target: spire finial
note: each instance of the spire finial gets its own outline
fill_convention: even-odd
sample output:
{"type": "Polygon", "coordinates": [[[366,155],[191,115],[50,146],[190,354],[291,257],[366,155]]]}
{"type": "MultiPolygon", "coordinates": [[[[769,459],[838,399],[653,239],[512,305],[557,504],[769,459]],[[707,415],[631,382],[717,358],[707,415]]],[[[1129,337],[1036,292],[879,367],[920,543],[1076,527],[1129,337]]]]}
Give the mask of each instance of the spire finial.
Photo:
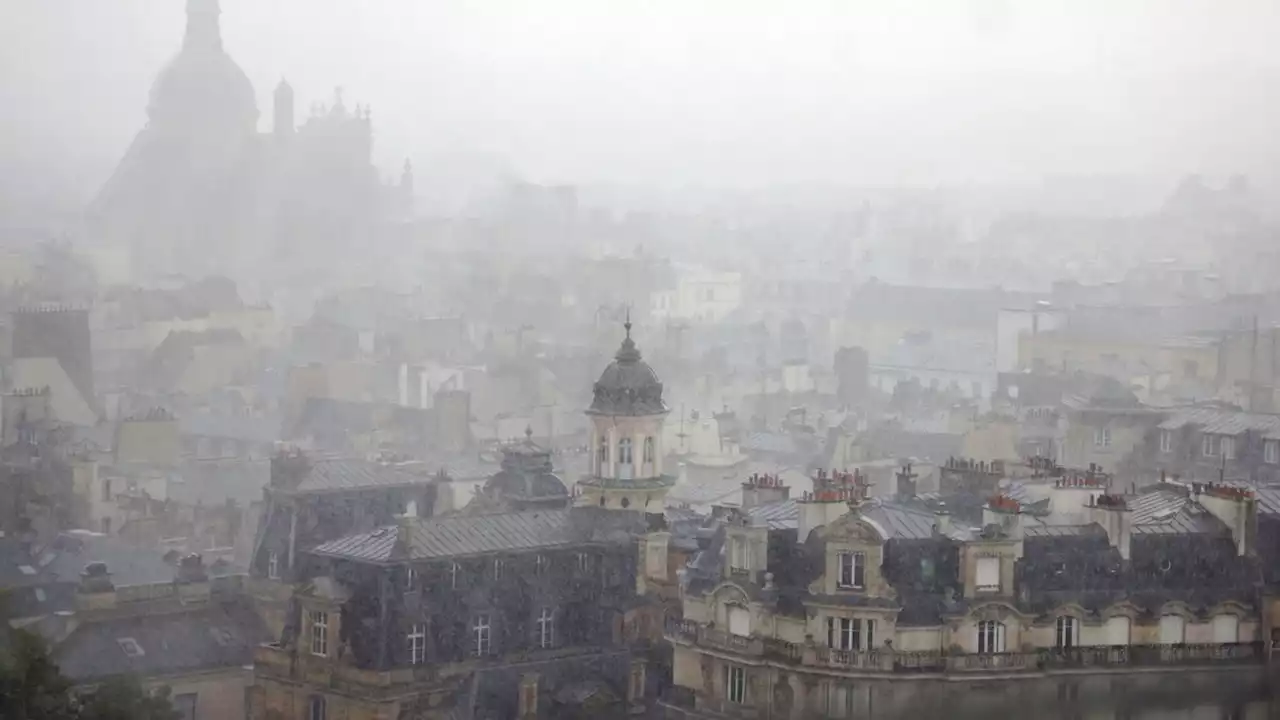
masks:
{"type": "Polygon", "coordinates": [[[531,424],[527,424],[525,430],[526,440],[531,442],[533,431],[531,427],[531,424]]]}
{"type": "Polygon", "coordinates": [[[631,335],[631,330],[632,326],[630,314],[630,306],[628,305],[625,312],[625,319],[624,326],[626,333],[626,339],[630,341],[631,335]]]}

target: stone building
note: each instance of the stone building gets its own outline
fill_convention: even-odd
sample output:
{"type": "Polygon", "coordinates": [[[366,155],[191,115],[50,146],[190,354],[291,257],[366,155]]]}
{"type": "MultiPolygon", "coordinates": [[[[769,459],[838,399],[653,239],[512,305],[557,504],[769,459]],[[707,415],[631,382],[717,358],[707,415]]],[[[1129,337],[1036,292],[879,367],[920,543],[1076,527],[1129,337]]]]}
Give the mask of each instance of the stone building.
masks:
{"type": "MultiPolygon", "coordinates": [[[[670,675],[670,657],[662,641],[664,618],[680,620],[676,563],[684,551],[673,544],[660,508],[670,480],[662,474],[659,438],[665,408],[661,383],[628,336],[621,349],[596,386],[596,401],[588,412],[606,448],[574,497],[555,473],[550,452],[527,438],[502,448],[502,465],[464,509],[436,517],[398,510],[393,522],[349,529],[320,543],[291,551],[288,578],[294,585],[282,614],[280,642],[260,647],[255,660],[252,718],[318,720],[369,718],[620,718],[649,712],[656,692],[670,675]]],[[[292,510],[274,522],[261,546],[281,552],[289,546],[280,530],[295,524],[292,510]]]]}
{"type": "Polygon", "coordinates": [[[668,717],[873,718],[1019,714],[1025,707],[1064,717],[1096,712],[1126,718],[1170,704],[1215,706],[1236,713],[1262,697],[1266,620],[1257,590],[1262,577],[1257,542],[1258,504],[1250,492],[1221,486],[1182,487],[1166,483],[1124,494],[1109,492],[1105,475],[1083,476],[1044,463],[1025,478],[1005,482],[983,502],[977,522],[933,496],[913,496],[908,487],[895,498],[869,500],[858,476],[836,472],[815,477],[813,492],[791,500],[770,479],[752,496],[762,504],[729,513],[701,538],[702,549],[685,573],[683,621],[669,623],[666,634],[674,646],[674,689],[663,701],[668,717]]]}

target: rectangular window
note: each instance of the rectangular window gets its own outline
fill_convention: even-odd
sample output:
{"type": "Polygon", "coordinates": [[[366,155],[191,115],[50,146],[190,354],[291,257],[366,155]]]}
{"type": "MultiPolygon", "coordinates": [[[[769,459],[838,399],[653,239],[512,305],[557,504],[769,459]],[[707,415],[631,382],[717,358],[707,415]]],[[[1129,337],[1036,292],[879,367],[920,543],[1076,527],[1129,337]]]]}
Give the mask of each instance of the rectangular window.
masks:
{"type": "Polygon", "coordinates": [[[1204,434],[1202,442],[1202,452],[1205,457],[1215,457],[1218,453],[1218,436],[1210,434],[1204,434]]]}
{"type": "Polygon", "coordinates": [[[101,484],[101,502],[108,502],[112,500],[111,487],[111,478],[103,478],[101,484]]]}
{"type": "Polygon", "coordinates": [[[996,557],[979,557],[977,561],[975,577],[975,586],[978,591],[987,592],[998,592],[1000,588],[1000,559],[996,557]]]}
{"type": "Polygon", "coordinates": [[[279,560],[278,553],[272,551],[269,552],[268,561],[267,574],[269,579],[279,579],[279,560]]]}
{"type": "Polygon", "coordinates": [[[1096,447],[1106,448],[1110,447],[1112,441],[1110,428],[1106,427],[1095,428],[1094,435],[1094,443],[1096,447]]]}
{"type": "Polygon", "coordinates": [[[554,612],[549,608],[543,608],[537,620],[538,646],[545,649],[553,647],[554,641],[554,612]]]}
{"type": "Polygon", "coordinates": [[[738,636],[749,636],[751,633],[751,625],[750,612],[746,607],[735,606],[728,607],[728,622],[730,634],[738,636]]]}
{"type": "Polygon", "coordinates": [[[536,556],[535,565],[535,570],[537,575],[542,575],[546,570],[548,566],[547,558],[543,555],[540,554],[536,556]]]}
{"type": "Polygon", "coordinates": [[[1182,616],[1174,615],[1163,615],[1159,622],[1160,644],[1181,644],[1185,642],[1185,621],[1182,616]]]}
{"type": "Polygon", "coordinates": [[[1220,437],[1220,449],[1224,458],[1229,460],[1235,458],[1235,437],[1225,435],[1220,437]]]}
{"type": "Polygon", "coordinates": [[[726,677],[726,695],[729,702],[740,704],[744,704],[746,700],[745,692],[746,686],[745,668],[738,666],[728,666],[725,671],[726,677]]]}
{"type": "Polygon", "coordinates": [[[580,553],[582,552],[576,554],[577,565],[580,572],[587,572],[590,568],[590,556],[586,553],[580,553]]]}
{"type": "Polygon", "coordinates": [[[458,563],[455,562],[450,564],[450,585],[451,589],[457,589],[458,585],[458,577],[460,569],[458,563]]]}
{"type": "Polygon", "coordinates": [[[869,651],[875,649],[874,641],[875,629],[875,625],[876,621],[873,619],[867,619],[865,622],[865,648],[869,651]]]}
{"type": "Polygon", "coordinates": [[[862,631],[862,620],[857,618],[828,618],[827,622],[828,638],[828,646],[833,649],[851,651],[862,649],[861,643],[862,631]]]}
{"type": "Polygon", "coordinates": [[[173,696],[173,703],[174,709],[177,713],[180,720],[195,720],[197,716],[196,713],[198,698],[197,693],[184,693],[173,696]]]}
{"type": "Polygon", "coordinates": [[[425,624],[413,624],[407,636],[407,645],[409,661],[410,665],[417,665],[425,662],[426,640],[426,628],[425,624]]]}
{"type": "Polygon", "coordinates": [[[473,647],[474,653],[478,656],[486,656],[490,654],[491,650],[491,630],[490,617],[487,613],[475,616],[472,624],[473,640],[473,647]]]}
{"type": "Polygon", "coordinates": [[[1005,646],[1005,626],[997,621],[979,621],[977,628],[977,643],[978,653],[982,654],[1003,653],[1005,646]]]}
{"type": "Polygon", "coordinates": [[[323,696],[315,695],[310,697],[308,705],[308,720],[327,720],[326,705],[326,701],[323,696]]]}
{"type": "Polygon", "coordinates": [[[498,582],[502,579],[504,567],[504,561],[500,558],[495,558],[493,562],[493,579],[498,582]]]}
{"type": "Polygon", "coordinates": [[[415,589],[417,582],[417,574],[415,569],[411,567],[407,567],[405,575],[405,589],[407,592],[411,592],[415,589]]]}
{"type": "Polygon", "coordinates": [[[313,611],[311,614],[311,654],[319,656],[327,656],[328,640],[328,620],[327,613],[322,611],[313,611]]]}
{"type": "Polygon", "coordinates": [[[1275,464],[1280,463],[1280,441],[1274,440],[1264,440],[1264,461],[1269,464],[1275,464]]]}
{"type": "Polygon", "coordinates": [[[750,570],[751,566],[751,548],[748,539],[743,537],[736,537],[732,539],[730,547],[730,568],[732,572],[746,572],[750,570]]]}
{"type": "Polygon", "coordinates": [[[1078,644],[1078,636],[1079,628],[1076,618],[1068,616],[1061,616],[1057,618],[1056,627],[1055,644],[1057,648],[1064,649],[1068,649],[1074,647],[1078,644]]]}
{"type": "Polygon", "coordinates": [[[846,588],[860,589],[864,587],[865,573],[865,553],[859,552],[852,552],[848,553],[840,553],[838,557],[839,568],[838,583],[839,587],[846,588]]]}
{"type": "Polygon", "coordinates": [[[1211,621],[1211,626],[1213,642],[1223,644],[1231,644],[1239,642],[1239,618],[1234,615],[1225,614],[1214,616],[1211,621]]]}
{"type": "Polygon", "coordinates": [[[1162,430],[1160,433],[1160,452],[1164,453],[1168,453],[1172,452],[1172,431],[1168,430],[1162,430]]]}

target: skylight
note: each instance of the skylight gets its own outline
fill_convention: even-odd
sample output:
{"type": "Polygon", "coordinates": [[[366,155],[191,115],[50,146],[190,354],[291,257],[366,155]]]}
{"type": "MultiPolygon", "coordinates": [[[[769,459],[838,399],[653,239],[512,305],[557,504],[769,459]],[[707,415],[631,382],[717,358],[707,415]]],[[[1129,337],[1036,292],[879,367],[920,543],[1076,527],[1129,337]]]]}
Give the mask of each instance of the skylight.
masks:
{"type": "Polygon", "coordinates": [[[128,657],[135,658],[144,656],[145,653],[139,644],[134,638],[129,637],[117,638],[117,642],[121,649],[128,657]]]}

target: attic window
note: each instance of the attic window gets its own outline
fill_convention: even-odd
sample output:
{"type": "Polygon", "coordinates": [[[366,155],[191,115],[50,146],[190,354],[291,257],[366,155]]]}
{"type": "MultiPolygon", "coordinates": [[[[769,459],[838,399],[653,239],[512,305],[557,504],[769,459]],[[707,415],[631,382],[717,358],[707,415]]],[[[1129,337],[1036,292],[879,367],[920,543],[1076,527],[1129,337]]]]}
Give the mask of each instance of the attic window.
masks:
{"type": "Polygon", "coordinates": [[[145,653],[135,638],[127,637],[122,638],[117,638],[117,642],[122,651],[130,658],[144,657],[145,653]]]}
{"type": "Polygon", "coordinates": [[[1171,559],[1165,558],[1160,563],[1159,568],[1162,573],[1166,573],[1170,571],[1172,567],[1171,559]]]}

